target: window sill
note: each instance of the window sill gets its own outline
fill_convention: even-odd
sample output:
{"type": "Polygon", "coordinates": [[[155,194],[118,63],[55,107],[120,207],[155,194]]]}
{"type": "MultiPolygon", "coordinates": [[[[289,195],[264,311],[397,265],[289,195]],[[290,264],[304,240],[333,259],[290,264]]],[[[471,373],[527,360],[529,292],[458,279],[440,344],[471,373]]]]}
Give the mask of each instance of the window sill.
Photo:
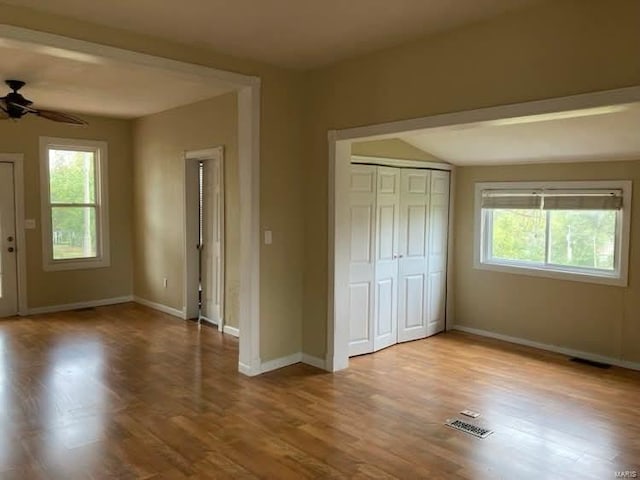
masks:
{"type": "Polygon", "coordinates": [[[50,261],[43,264],[43,270],[48,272],[57,271],[80,270],[92,269],[110,267],[110,260],[103,258],[92,258],[90,259],[80,259],[68,260],[50,261]]]}
{"type": "Polygon", "coordinates": [[[625,287],[628,285],[626,275],[619,275],[615,273],[608,275],[605,274],[601,275],[588,272],[575,272],[542,268],[537,268],[533,266],[507,265],[509,264],[480,262],[476,261],[474,265],[475,269],[529,276],[548,278],[588,283],[625,287]]]}

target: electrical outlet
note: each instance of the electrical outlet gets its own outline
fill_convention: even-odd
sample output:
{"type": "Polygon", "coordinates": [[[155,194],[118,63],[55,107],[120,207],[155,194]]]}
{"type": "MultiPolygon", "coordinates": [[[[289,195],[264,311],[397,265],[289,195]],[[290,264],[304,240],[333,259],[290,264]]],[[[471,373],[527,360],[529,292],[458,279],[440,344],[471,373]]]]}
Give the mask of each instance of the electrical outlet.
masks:
{"type": "Polygon", "coordinates": [[[168,284],[168,280],[165,276],[163,279],[163,287],[166,288],[167,288],[168,284]]]}

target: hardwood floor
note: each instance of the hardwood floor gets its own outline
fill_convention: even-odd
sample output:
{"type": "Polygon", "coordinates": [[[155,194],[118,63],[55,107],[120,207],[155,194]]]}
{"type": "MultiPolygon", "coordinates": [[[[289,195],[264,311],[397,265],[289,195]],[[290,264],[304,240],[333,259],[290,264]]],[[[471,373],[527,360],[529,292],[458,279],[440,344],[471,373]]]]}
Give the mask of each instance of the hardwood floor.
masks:
{"type": "Polygon", "coordinates": [[[566,357],[458,333],[449,333],[352,359],[350,369],[333,375],[301,364],[250,379],[237,373],[237,340],[207,327],[185,322],[137,305],[129,304],[90,310],[0,321],[0,479],[99,479],[320,478],[615,479],[615,471],[640,471],[640,373],[616,368],[605,370],[569,362],[566,357]],[[482,440],[443,426],[443,422],[467,407],[483,414],[476,422],[496,432],[482,440]]]}

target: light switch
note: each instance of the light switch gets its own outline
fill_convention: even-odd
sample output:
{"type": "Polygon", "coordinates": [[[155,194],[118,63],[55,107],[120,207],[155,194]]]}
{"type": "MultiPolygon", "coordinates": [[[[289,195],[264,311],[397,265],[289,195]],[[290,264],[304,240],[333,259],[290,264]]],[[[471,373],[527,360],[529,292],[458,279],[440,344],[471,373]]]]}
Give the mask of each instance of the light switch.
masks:
{"type": "Polygon", "coordinates": [[[265,245],[271,245],[272,243],[272,231],[270,230],[265,230],[264,233],[264,241],[265,245]]]}
{"type": "Polygon", "coordinates": [[[25,219],[24,222],[24,228],[27,229],[35,229],[36,227],[36,223],[35,219],[25,219]]]}

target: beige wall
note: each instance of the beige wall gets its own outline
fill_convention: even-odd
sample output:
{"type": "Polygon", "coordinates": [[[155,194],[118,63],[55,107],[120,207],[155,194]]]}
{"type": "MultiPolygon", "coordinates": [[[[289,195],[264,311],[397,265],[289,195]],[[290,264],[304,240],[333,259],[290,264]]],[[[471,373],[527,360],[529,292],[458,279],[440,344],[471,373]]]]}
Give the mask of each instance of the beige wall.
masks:
{"type": "Polygon", "coordinates": [[[237,98],[234,92],[219,97],[138,119],[134,123],[134,248],[136,263],[134,274],[134,295],[181,311],[185,303],[183,288],[184,282],[184,245],[185,151],[224,145],[225,221],[225,323],[238,328],[239,295],[239,199],[237,125],[237,98]],[[163,285],[163,277],[169,281],[166,289],[163,285]]]}
{"type": "MultiPolygon", "coordinates": [[[[508,14],[464,28],[334,65],[309,74],[309,101],[306,109],[308,126],[305,176],[305,280],[303,345],[306,353],[322,357],[326,349],[327,298],[327,219],[328,165],[327,131],[423,116],[636,85],[640,85],[640,2],[633,0],[594,1],[558,0],[544,3],[531,9],[508,14]]],[[[567,315],[576,316],[566,306],[567,315]]]]}
{"type": "Polygon", "coordinates": [[[394,138],[389,139],[364,141],[351,143],[351,154],[356,155],[369,156],[399,159],[416,160],[432,162],[442,162],[441,160],[426,152],[400,139],[394,138]]]}
{"type": "Polygon", "coordinates": [[[636,362],[640,361],[640,247],[640,196],[635,191],[632,203],[631,242],[629,265],[629,287],[620,287],[478,270],[473,268],[474,218],[474,182],[491,181],[589,180],[633,180],[636,189],[640,183],[640,161],[624,162],[525,165],[521,166],[463,167],[457,170],[455,233],[455,298],[456,324],[564,347],[636,362]]]}
{"type": "Polygon", "coordinates": [[[131,295],[132,285],[132,253],[131,249],[132,229],[131,209],[132,191],[131,126],[129,121],[83,116],[90,124],[85,128],[76,128],[33,117],[26,117],[18,122],[0,121],[0,153],[24,153],[25,218],[36,219],[37,229],[25,230],[27,246],[27,292],[29,308],[52,306],[118,297],[131,295]],[[101,140],[108,142],[109,214],[111,256],[111,266],[104,268],[49,272],[42,271],[42,249],[39,142],[40,136],[101,140]]]}

